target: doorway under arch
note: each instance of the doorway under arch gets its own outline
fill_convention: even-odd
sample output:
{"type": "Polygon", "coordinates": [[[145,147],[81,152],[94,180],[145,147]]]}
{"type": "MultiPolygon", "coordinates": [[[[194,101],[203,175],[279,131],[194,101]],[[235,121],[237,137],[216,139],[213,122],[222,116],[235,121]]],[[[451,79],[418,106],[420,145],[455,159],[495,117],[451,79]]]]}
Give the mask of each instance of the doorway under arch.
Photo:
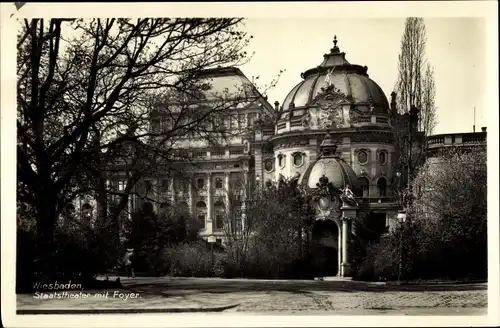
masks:
{"type": "Polygon", "coordinates": [[[315,276],[323,277],[328,276],[337,276],[339,269],[339,227],[333,220],[317,220],[312,227],[311,240],[311,269],[315,276]]]}

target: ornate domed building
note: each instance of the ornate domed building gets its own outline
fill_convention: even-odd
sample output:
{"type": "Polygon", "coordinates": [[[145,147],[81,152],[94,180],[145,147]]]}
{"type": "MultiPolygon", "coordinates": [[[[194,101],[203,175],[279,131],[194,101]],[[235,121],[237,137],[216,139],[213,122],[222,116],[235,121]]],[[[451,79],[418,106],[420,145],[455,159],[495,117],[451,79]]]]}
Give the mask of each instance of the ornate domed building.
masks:
{"type": "Polygon", "coordinates": [[[337,270],[340,275],[348,274],[348,270],[341,270],[342,265],[347,266],[347,240],[351,233],[351,225],[341,221],[343,217],[364,215],[381,233],[389,227],[396,217],[397,205],[391,193],[391,183],[395,174],[393,164],[396,154],[394,143],[394,128],[391,123],[393,112],[385,95],[377,83],[369,78],[367,67],[348,63],[345,52],[340,51],[335,37],[333,48],[325,55],[321,64],[302,73],[302,80],[287,95],[280,109],[282,113],[276,127],[275,134],[268,140],[272,145],[272,153],[263,154],[263,176],[265,181],[275,181],[283,178],[300,176],[299,183],[307,192],[315,193],[325,180],[339,191],[349,187],[356,199],[356,207],[346,212],[322,209],[318,204],[318,216],[336,223],[335,225],[320,223],[324,226],[315,230],[324,235],[329,228],[330,242],[324,237],[317,238],[324,247],[333,247],[337,255],[337,270]],[[331,243],[332,238],[338,242],[331,243]]]}
{"type": "MultiPolygon", "coordinates": [[[[285,179],[298,178],[299,185],[308,193],[314,196],[317,219],[311,234],[317,250],[327,254],[329,270],[324,275],[349,275],[348,239],[355,235],[351,219],[363,217],[373,230],[384,232],[394,223],[398,208],[391,191],[397,156],[395,146],[394,122],[396,118],[393,98],[390,105],[383,91],[369,76],[367,67],[349,63],[344,52],[340,51],[335,37],[333,47],[318,66],[306,70],[301,76],[302,80],[287,94],[281,106],[276,101],[274,109],[238,68],[217,68],[200,72],[200,76],[211,81],[211,91],[243,88],[250,97],[232,108],[231,114],[223,118],[224,123],[235,132],[231,138],[216,146],[205,141],[187,137],[179,140],[177,147],[187,152],[194,164],[182,175],[159,172],[153,176],[144,177],[133,189],[133,194],[129,200],[129,212],[141,207],[145,199],[155,199],[155,210],[160,212],[162,204],[167,203],[184,208],[203,223],[200,235],[212,241],[223,243],[227,231],[222,220],[222,213],[240,213],[245,197],[237,201],[230,201],[228,194],[234,193],[237,184],[268,186],[285,179]]],[[[160,130],[170,125],[172,118],[166,117],[159,110],[151,112],[151,130],[160,130]]],[[[109,185],[119,191],[123,189],[125,178],[117,176],[109,179],[109,185]]],[[[244,217],[235,216],[232,229],[244,229],[244,217]]]]}

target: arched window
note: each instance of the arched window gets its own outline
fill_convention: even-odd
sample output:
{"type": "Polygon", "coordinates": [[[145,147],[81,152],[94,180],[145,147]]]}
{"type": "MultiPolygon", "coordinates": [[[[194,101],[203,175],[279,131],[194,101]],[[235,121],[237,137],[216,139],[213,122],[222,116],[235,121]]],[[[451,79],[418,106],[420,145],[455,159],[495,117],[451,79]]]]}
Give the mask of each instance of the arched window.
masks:
{"type": "Polygon", "coordinates": [[[200,201],[196,203],[196,206],[197,210],[206,210],[207,207],[205,202],[201,201],[200,201]]]}
{"type": "Polygon", "coordinates": [[[367,198],[369,197],[369,180],[365,177],[360,177],[359,179],[362,193],[362,197],[367,198]]]}
{"type": "Polygon", "coordinates": [[[379,151],[378,157],[379,163],[383,165],[384,164],[387,162],[387,153],[385,151],[381,151],[380,153],[379,151]]]}
{"type": "Polygon", "coordinates": [[[303,154],[301,153],[295,153],[293,156],[293,162],[294,166],[298,167],[302,166],[304,161],[303,154]]]}
{"type": "Polygon", "coordinates": [[[214,203],[214,207],[215,211],[220,212],[224,210],[224,203],[220,200],[219,200],[214,203]]]}
{"type": "Polygon", "coordinates": [[[285,166],[285,156],[280,154],[280,156],[279,154],[277,158],[278,160],[278,166],[281,168],[285,166]]]}
{"type": "Polygon", "coordinates": [[[368,155],[366,151],[364,150],[360,150],[357,155],[357,159],[359,164],[366,164],[368,160],[368,155]]]}
{"type": "Polygon", "coordinates": [[[378,179],[377,184],[378,192],[380,197],[386,197],[387,182],[386,179],[382,177],[378,179]]]}

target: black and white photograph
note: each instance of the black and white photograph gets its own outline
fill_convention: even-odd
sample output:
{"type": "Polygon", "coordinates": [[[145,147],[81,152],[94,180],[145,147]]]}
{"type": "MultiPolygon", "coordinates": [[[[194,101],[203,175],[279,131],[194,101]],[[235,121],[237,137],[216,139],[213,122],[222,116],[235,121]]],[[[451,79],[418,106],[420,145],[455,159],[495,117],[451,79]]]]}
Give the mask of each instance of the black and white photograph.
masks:
{"type": "Polygon", "coordinates": [[[76,326],[124,327],[147,326],[190,326],[262,326],[411,325],[427,319],[432,325],[498,325],[498,239],[498,3],[489,1],[433,2],[405,2],[178,3],[2,3],[2,106],[2,319],[7,327],[76,326]]]}

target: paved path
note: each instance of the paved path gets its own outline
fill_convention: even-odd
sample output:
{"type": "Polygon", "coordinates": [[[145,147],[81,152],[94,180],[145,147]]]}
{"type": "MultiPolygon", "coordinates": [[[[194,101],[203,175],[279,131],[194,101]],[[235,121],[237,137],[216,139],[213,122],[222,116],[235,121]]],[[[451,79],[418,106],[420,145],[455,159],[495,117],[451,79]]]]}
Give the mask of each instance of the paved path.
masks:
{"type": "Polygon", "coordinates": [[[410,315],[415,314],[455,315],[460,314],[487,314],[487,284],[390,286],[349,281],[309,281],[273,280],[219,279],[148,277],[146,278],[121,278],[124,289],[120,291],[108,291],[108,297],[96,297],[94,292],[90,297],[75,299],[37,299],[30,295],[18,295],[18,309],[24,311],[70,310],[77,308],[88,311],[129,312],[146,311],[157,312],[223,311],[249,314],[253,313],[284,314],[296,313],[309,314],[350,314],[354,315],[365,314],[385,314],[389,315],[402,314],[410,315]],[[133,298],[124,298],[134,292],[133,298]]]}

